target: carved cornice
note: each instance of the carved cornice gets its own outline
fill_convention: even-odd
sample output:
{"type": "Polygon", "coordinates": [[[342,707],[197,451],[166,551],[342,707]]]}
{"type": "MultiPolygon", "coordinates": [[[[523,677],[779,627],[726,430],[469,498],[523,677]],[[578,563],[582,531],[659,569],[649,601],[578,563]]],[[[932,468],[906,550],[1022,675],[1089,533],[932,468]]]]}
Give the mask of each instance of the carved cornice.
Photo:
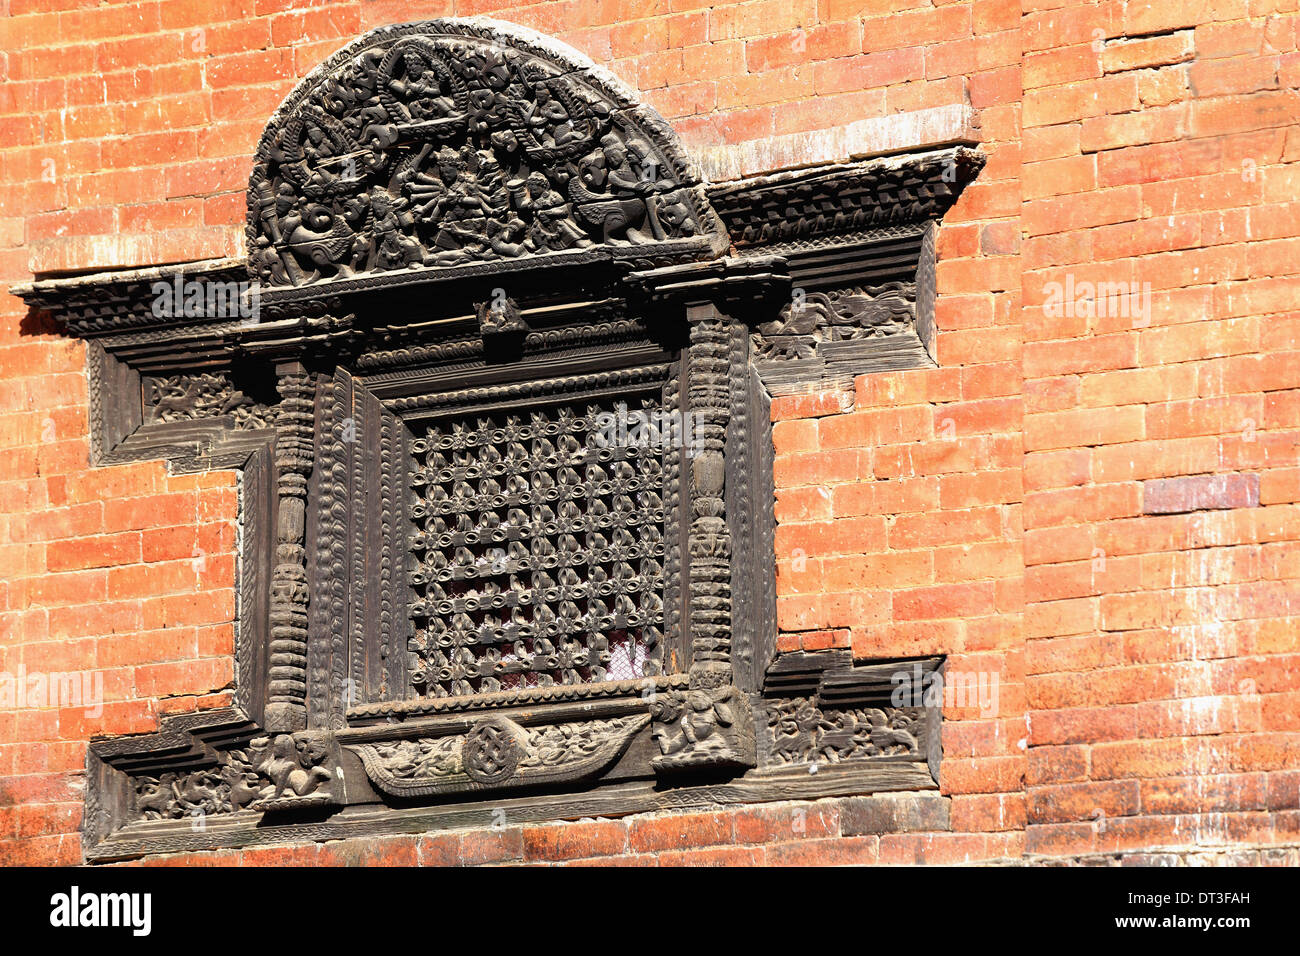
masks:
{"type": "Polygon", "coordinates": [[[209,306],[228,305],[227,300],[209,302],[207,295],[192,295],[186,302],[184,281],[188,279],[198,284],[229,283],[237,295],[240,283],[249,280],[244,259],[219,259],[184,264],[105,272],[67,278],[45,279],[15,285],[9,290],[32,307],[49,310],[71,336],[92,337],[141,330],[171,330],[175,333],[225,324],[231,317],[227,312],[209,306]],[[174,302],[174,292],[178,278],[182,284],[180,303],[174,302]],[[159,302],[160,292],[173,293],[171,300],[159,302]],[[163,310],[168,301],[175,307],[163,310]]]}
{"type": "Polygon", "coordinates": [[[822,238],[893,225],[939,220],[956,199],[965,185],[979,172],[985,161],[984,153],[966,146],[937,151],[783,172],[713,187],[709,191],[710,199],[725,223],[735,245],[740,248],[822,238]]]}

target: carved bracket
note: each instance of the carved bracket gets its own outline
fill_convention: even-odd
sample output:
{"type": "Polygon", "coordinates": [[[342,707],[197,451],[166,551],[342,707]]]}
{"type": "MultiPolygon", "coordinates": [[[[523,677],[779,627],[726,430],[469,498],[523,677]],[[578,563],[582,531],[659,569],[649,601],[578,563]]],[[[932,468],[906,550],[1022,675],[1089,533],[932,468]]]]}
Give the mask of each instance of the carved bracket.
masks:
{"type": "Polygon", "coordinates": [[[656,770],[662,772],[715,768],[746,768],[755,764],[755,745],[753,724],[749,702],[732,684],[722,684],[715,687],[698,686],[663,694],[652,703],[651,712],[654,722],[652,733],[662,752],[650,761],[656,770]]]}

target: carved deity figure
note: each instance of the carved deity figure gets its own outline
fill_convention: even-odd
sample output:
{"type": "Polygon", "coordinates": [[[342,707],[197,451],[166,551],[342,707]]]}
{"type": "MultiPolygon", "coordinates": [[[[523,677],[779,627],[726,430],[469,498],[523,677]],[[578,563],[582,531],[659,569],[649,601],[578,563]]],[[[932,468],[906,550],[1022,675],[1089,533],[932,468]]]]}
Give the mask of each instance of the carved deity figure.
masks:
{"type": "Polygon", "coordinates": [[[455,111],[454,97],[443,94],[442,84],[434,69],[426,63],[424,56],[413,50],[408,50],[403,55],[404,78],[389,80],[389,89],[402,100],[413,119],[418,121],[445,118],[455,111]]]}
{"type": "Polygon", "coordinates": [[[532,172],[525,182],[526,191],[519,201],[519,207],[529,218],[528,237],[535,251],[558,251],[577,246],[589,246],[593,242],[572,222],[570,205],[559,192],[552,188],[546,176],[540,172],[532,172]]]}
{"type": "Polygon", "coordinates": [[[414,218],[407,208],[404,200],[391,194],[384,187],[374,186],[369,192],[369,206],[373,236],[372,263],[376,262],[388,269],[420,264],[422,257],[419,240],[413,235],[414,218]]]}
{"type": "Polygon", "coordinates": [[[687,751],[707,751],[725,749],[729,743],[722,731],[736,724],[736,716],[730,701],[732,689],[729,685],[716,688],[698,688],[659,696],[651,705],[651,712],[656,721],[652,732],[665,756],[687,751]]]}
{"type": "Polygon", "coordinates": [[[601,230],[602,241],[606,243],[644,242],[650,238],[641,231],[647,217],[646,196],[652,191],[654,183],[645,179],[628,163],[628,152],[619,137],[611,132],[602,137],[598,146],[579,161],[578,174],[570,179],[569,190],[576,209],[583,219],[601,230]]]}

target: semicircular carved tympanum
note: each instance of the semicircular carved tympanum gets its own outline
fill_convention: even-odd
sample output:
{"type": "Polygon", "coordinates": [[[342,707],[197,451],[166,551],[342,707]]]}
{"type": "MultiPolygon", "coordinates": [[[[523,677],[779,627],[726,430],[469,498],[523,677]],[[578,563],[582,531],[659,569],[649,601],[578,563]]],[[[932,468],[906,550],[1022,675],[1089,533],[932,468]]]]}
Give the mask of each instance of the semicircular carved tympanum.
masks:
{"type": "Polygon", "coordinates": [[[502,260],[559,256],[569,262],[626,254],[697,258],[726,249],[727,242],[694,172],[684,160],[667,125],[608,75],[567,47],[527,31],[482,20],[439,20],[378,29],[346,47],[306,78],[274,116],[261,139],[250,184],[247,232],[252,276],[267,286],[293,286],[402,270],[444,269],[502,260]]]}

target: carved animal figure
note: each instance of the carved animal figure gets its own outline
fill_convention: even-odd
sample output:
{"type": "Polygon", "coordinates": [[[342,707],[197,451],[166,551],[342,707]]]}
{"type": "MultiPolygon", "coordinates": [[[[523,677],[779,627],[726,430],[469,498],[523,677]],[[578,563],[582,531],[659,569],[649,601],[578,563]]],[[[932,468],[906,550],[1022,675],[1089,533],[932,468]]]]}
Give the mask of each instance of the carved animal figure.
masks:
{"type": "Polygon", "coordinates": [[[872,745],[882,754],[890,753],[896,748],[902,747],[904,752],[915,752],[918,748],[918,742],[910,732],[889,727],[888,717],[884,711],[872,708],[865,712],[871,725],[870,738],[872,745]]]}
{"type": "Polygon", "coordinates": [[[774,754],[790,762],[798,762],[813,750],[816,734],[820,726],[821,720],[820,714],[805,700],[794,712],[781,715],[777,723],[774,735],[773,750],[774,754]]]}
{"type": "Polygon", "coordinates": [[[304,766],[297,742],[289,734],[280,734],[274,738],[266,755],[256,769],[259,773],[270,781],[270,798],[277,799],[289,792],[297,796],[304,796],[314,792],[321,783],[330,779],[330,772],[321,766],[304,766]]]}
{"type": "Polygon", "coordinates": [[[170,806],[177,797],[174,784],[161,781],[150,781],[146,779],[140,786],[136,796],[135,805],[136,810],[144,814],[146,818],[155,818],[166,815],[170,806]]]}
{"type": "Polygon", "coordinates": [[[237,765],[232,762],[222,767],[221,772],[222,779],[229,787],[231,805],[236,812],[241,809],[259,797],[260,793],[259,781],[256,774],[242,765],[237,765]]]}

